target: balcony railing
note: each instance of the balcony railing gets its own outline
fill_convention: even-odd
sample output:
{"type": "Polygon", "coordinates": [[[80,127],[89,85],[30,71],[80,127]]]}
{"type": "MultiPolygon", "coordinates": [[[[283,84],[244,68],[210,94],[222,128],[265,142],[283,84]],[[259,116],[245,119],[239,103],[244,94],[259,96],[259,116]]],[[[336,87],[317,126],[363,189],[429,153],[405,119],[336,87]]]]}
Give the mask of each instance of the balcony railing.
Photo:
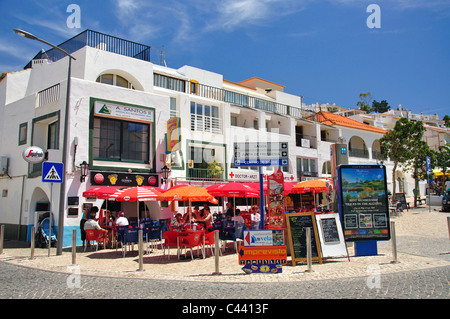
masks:
{"type": "Polygon", "coordinates": [[[212,175],[212,170],[208,169],[194,168],[188,168],[188,177],[192,179],[207,180],[216,180],[216,179],[220,180],[224,179],[224,171],[220,174],[216,175],[212,175]]]}
{"type": "Polygon", "coordinates": [[[367,149],[356,149],[352,148],[354,149],[349,149],[349,156],[353,157],[364,158],[369,158],[369,153],[367,149]]]}
{"type": "MultiPolygon", "coordinates": [[[[109,35],[87,29],[83,32],[60,44],[58,47],[63,49],[70,54],[86,46],[88,46],[110,52],[134,58],[145,61],[150,62],[150,53],[151,47],[146,45],[141,44],[109,35]]],[[[53,48],[44,52],[40,51],[32,60],[39,59],[47,59],[54,62],[65,57],[63,53],[53,48]]],[[[32,61],[30,61],[25,68],[32,68],[32,61]]]]}

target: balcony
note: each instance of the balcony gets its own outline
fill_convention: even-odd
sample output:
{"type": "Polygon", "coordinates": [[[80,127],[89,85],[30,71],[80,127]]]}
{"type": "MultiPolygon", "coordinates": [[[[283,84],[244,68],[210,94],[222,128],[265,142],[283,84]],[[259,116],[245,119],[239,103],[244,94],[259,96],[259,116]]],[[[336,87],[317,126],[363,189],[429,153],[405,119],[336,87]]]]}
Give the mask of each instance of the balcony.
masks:
{"type": "Polygon", "coordinates": [[[223,180],[225,175],[224,176],[224,172],[218,175],[212,175],[212,170],[208,169],[194,168],[188,168],[188,176],[186,176],[190,179],[199,180],[223,180]]]}
{"type": "Polygon", "coordinates": [[[349,156],[354,157],[363,158],[368,159],[369,157],[369,153],[367,149],[359,149],[351,148],[353,149],[349,149],[349,156]]]}
{"type": "MultiPolygon", "coordinates": [[[[98,32],[87,29],[83,32],[62,43],[58,46],[70,54],[86,46],[87,46],[130,57],[145,61],[150,62],[150,53],[151,47],[149,46],[126,40],[98,32]]],[[[34,60],[46,59],[54,62],[66,57],[63,53],[53,48],[44,52],[41,51],[26,65],[24,69],[31,68],[34,60]]]]}

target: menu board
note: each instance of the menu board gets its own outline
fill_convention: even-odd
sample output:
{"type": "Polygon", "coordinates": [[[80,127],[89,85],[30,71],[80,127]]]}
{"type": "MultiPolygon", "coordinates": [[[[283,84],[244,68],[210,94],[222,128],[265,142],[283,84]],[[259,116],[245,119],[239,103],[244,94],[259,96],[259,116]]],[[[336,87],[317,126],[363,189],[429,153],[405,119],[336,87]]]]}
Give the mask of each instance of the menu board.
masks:
{"type": "Polygon", "coordinates": [[[389,215],[386,176],[386,171],[384,165],[340,165],[338,168],[338,206],[343,226],[345,241],[376,240],[390,240],[389,215]]]}
{"type": "Polygon", "coordinates": [[[307,261],[306,228],[311,228],[311,240],[312,260],[316,260],[322,263],[322,257],[316,222],[314,217],[314,213],[302,213],[286,214],[286,221],[291,255],[292,265],[295,266],[298,261],[307,261]]]}
{"type": "Polygon", "coordinates": [[[284,186],[284,176],[282,170],[275,170],[273,174],[269,175],[268,176],[268,220],[269,222],[267,227],[268,229],[285,228],[284,222],[285,218],[284,216],[285,212],[284,186]]]}
{"type": "Polygon", "coordinates": [[[336,222],[336,218],[323,218],[325,219],[320,219],[320,224],[323,234],[324,239],[324,243],[328,244],[331,243],[336,243],[340,242],[340,240],[336,222]]]}
{"type": "Polygon", "coordinates": [[[399,200],[401,204],[403,210],[404,209],[408,209],[407,201],[406,200],[405,193],[395,193],[394,195],[394,199],[399,200]]]}

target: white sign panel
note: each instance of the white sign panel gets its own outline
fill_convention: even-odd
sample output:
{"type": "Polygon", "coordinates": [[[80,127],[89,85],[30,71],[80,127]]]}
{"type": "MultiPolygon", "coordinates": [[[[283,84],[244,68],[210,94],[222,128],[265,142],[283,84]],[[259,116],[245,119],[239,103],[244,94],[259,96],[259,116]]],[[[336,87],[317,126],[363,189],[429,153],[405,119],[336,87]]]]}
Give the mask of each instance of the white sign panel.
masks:
{"type": "Polygon", "coordinates": [[[153,110],[145,108],[129,106],[107,103],[96,101],[94,107],[94,111],[96,115],[99,115],[134,120],[152,122],[154,121],[154,114],[153,110]]]}
{"type": "Polygon", "coordinates": [[[45,155],[42,149],[36,146],[30,146],[32,147],[28,147],[23,151],[22,155],[24,160],[30,163],[35,163],[33,164],[40,163],[44,160],[45,155]]]}
{"type": "Polygon", "coordinates": [[[340,221],[338,212],[331,214],[319,214],[315,215],[319,238],[320,243],[322,251],[322,257],[344,257],[348,255],[340,221]]]}

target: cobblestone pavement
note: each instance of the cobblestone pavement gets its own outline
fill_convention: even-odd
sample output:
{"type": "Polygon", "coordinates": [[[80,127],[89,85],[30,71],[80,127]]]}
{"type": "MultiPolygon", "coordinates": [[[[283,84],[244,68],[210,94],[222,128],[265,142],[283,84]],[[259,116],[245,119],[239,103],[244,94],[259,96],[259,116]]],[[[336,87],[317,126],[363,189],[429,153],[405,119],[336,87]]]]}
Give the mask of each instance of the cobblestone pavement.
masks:
{"type": "Polygon", "coordinates": [[[71,265],[71,252],[66,250],[62,256],[55,256],[54,249],[48,258],[46,249],[36,250],[36,259],[30,260],[29,248],[9,248],[6,241],[4,252],[0,257],[0,299],[51,299],[55,298],[74,299],[82,298],[109,299],[187,299],[191,300],[220,299],[300,299],[311,298],[328,299],[335,298],[356,299],[391,298],[410,299],[449,299],[450,262],[447,218],[450,214],[428,209],[410,209],[405,215],[392,218],[396,223],[398,255],[398,263],[392,263],[392,242],[378,242],[378,256],[354,257],[350,246],[349,252],[350,258],[337,258],[327,260],[322,264],[313,263],[313,272],[306,272],[306,265],[284,266],[282,274],[244,274],[237,262],[236,254],[229,252],[219,259],[222,276],[214,276],[214,258],[178,260],[175,255],[169,260],[158,250],[144,257],[144,271],[137,271],[138,257],[136,252],[129,252],[124,259],[120,251],[106,250],[77,252],[77,265],[71,265]]]}

